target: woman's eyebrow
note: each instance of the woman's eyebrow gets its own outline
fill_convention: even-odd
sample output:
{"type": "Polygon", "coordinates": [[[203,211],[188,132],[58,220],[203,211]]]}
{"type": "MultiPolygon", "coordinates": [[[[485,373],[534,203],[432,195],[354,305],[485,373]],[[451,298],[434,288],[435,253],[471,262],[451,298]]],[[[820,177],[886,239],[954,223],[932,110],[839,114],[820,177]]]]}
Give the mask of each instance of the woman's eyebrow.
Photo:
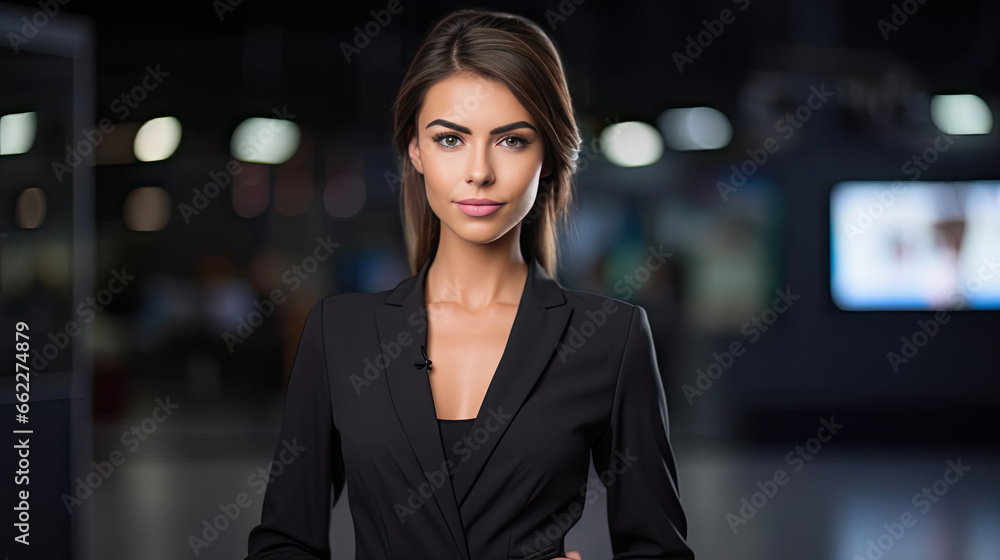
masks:
{"type": "MultiPolygon", "coordinates": [[[[526,121],[520,121],[505,125],[492,129],[489,134],[493,135],[521,128],[529,128],[537,133],[536,128],[526,121]]],[[[427,124],[427,128],[436,125],[444,126],[465,134],[473,134],[469,128],[441,119],[436,119],[427,124]]]]}

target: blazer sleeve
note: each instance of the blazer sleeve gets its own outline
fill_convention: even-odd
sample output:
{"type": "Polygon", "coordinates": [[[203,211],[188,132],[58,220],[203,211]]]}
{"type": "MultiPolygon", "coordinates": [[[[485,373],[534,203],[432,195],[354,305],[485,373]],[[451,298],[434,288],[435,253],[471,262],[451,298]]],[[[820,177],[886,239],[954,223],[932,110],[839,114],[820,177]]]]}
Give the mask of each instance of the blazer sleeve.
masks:
{"type": "Polygon", "coordinates": [[[645,310],[640,306],[634,305],[625,349],[620,367],[609,427],[591,449],[595,466],[607,489],[608,523],[615,560],[674,559],[694,559],[693,551],[686,545],[687,522],[679,497],[676,467],[670,442],[665,394],[657,362],[650,328],[645,310]]]}
{"type": "Polygon", "coordinates": [[[345,479],[339,434],[333,422],[323,331],[323,299],[310,310],[305,323],[287,385],[280,433],[262,506],[261,521],[249,534],[247,560],[329,559],[331,554],[329,539],[329,525],[332,508],[341,494],[345,479]],[[331,487],[335,493],[331,502],[331,487]]]}

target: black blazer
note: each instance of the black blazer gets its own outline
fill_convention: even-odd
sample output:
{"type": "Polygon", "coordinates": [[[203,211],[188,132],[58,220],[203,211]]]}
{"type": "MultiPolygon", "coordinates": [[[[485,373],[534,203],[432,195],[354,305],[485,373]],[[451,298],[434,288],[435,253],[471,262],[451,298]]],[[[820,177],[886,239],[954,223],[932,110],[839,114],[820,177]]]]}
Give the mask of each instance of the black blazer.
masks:
{"type": "Polygon", "coordinates": [[[678,495],[676,468],[669,439],[665,396],[645,309],[620,300],[562,287],[534,260],[528,260],[529,272],[505,350],[461,454],[452,486],[437,424],[435,408],[421,348],[428,338],[424,286],[428,264],[388,292],[333,294],[316,303],[308,315],[288,382],[283,419],[274,458],[283,468],[273,468],[263,501],[261,522],[249,534],[247,560],[330,558],[329,523],[332,507],[347,484],[355,531],[356,559],[473,560],[543,560],[565,555],[563,537],[578,520],[585,506],[606,489],[609,527],[615,559],[693,559],[686,541],[686,520],[678,495]],[[587,479],[591,456],[604,485],[587,479]]]}

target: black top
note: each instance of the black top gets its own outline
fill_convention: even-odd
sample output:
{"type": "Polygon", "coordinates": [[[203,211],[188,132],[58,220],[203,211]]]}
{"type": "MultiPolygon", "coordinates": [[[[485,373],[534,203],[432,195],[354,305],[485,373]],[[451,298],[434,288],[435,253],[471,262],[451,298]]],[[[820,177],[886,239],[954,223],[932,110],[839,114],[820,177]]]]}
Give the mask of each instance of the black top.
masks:
{"type": "Polygon", "coordinates": [[[462,441],[470,432],[476,418],[469,419],[450,420],[448,419],[438,419],[438,425],[443,447],[444,447],[446,459],[451,461],[453,465],[449,475],[453,477],[454,472],[460,463],[463,455],[468,455],[463,451],[466,446],[462,441]]]}

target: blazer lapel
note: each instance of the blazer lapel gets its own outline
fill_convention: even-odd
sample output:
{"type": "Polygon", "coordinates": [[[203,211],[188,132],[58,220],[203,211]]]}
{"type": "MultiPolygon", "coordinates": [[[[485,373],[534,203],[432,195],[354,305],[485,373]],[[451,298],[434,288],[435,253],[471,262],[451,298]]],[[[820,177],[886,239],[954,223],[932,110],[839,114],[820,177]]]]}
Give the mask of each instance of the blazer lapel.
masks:
{"type": "Polygon", "coordinates": [[[559,286],[534,259],[528,260],[529,272],[505,349],[471,430],[483,429],[493,413],[506,419],[471,456],[467,462],[460,464],[454,475],[454,491],[442,466],[446,461],[440,439],[432,393],[426,369],[416,369],[415,362],[423,362],[419,346],[427,344],[427,320],[425,290],[426,274],[432,259],[428,259],[417,274],[401,282],[375,310],[380,343],[387,346],[396,343],[403,345],[400,355],[390,360],[385,367],[392,404],[423,472],[444,474],[443,484],[434,490],[434,501],[445,518],[462,558],[468,560],[469,554],[459,509],[496,446],[554,353],[558,342],[568,323],[571,311],[559,286]]]}
{"type": "Polygon", "coordinates": [[[556,350],[556,346],[568,323],[571,311],[559,286],[536,261],[531,259],[528,277],[504,352],[470,432],[474,433],[481,428],[490,436],[455,473],[454,486],[457,503],[461,506],[498,443],[503,436],[556,350]],[[495,432],[488,432],[485,424],[494,415],[507,418],[495,432]]]}

